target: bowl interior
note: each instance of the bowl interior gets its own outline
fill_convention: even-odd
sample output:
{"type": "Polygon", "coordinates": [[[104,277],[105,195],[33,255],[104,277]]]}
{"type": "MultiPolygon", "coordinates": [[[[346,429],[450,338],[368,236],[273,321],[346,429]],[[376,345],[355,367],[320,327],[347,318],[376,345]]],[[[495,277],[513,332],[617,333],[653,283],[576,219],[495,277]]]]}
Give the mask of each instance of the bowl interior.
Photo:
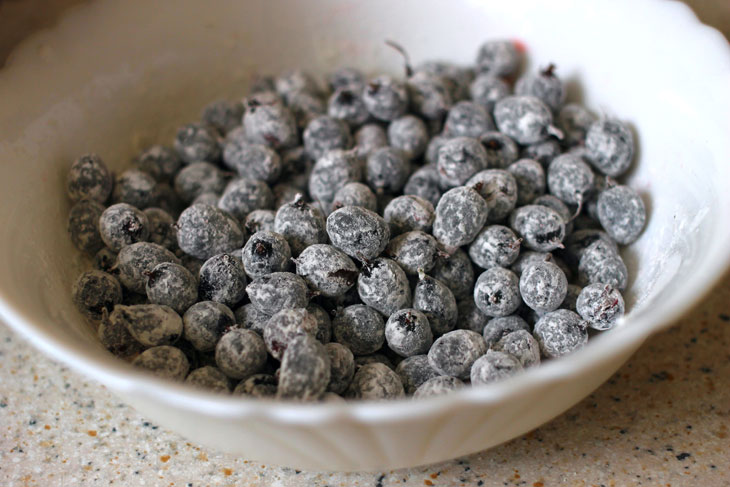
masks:
{"type": "Polygon", "coordinates": [[[570,97],[601,113],[627,120],[635,130],[639,151],[628,181],[641,192],[649,211],[648,225],[640,240],[623,252],[632,276],[627,298],[631,312],[624,326],[605,334],[587,346],[589,350],[611,349],[626,333],[645,336],[691,304],[726,267],[730,209],[728,119],[728,68],[727,52],[705,52],[706,64],[696,55],[698,44],[717,33],[691,26],[687,14],[682,20],[697,34],[691,43],[679,35],[664,35],[660,43],[645,26],[660,2],[631,3],[627,2],[493,2],[481,1],[259,2],[231,2],[211,6],[189,1],[132,2],[98,2],[70,14],[53,32],[44,32],[27,41],[0,75],[0,198],[0,222],[6,233],[0,244],[0,309],[4,317],[71,361],[79,359],[112,382],[141,376],[103,352],[91,327],[82,320],[70,300],[70,283],[89,262],[72,246],[65,229],[69,205],[65,193],[65,175],[72,161],[83,152],[98,152],[115,171],[123,170],[138,151],[151,143],[170,143],[176,127],[198,117],[202,106],[213,99],[241,97],[253,73],[274,73],[296,66],[320,74],[337,65],[352,65],[370,72],[402,73],[402,59],[382,41],[392,38],[407,48],[414,63],[433,58],[471,63],[480,43],[489,38],[515,38],[527,44],[530,70],[553,61],[570,87],[570,97]]]}

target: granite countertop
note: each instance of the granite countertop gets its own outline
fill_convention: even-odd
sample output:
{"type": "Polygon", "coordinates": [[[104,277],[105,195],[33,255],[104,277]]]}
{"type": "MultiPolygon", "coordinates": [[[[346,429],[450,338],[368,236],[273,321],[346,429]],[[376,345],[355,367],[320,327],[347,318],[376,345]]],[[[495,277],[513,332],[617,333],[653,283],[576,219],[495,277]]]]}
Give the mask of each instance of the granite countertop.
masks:
{"type": "Polygon", "coordinates": [[[378,473],[352,474],[306,472],[259,464],[206,449],[151,423],[101,386],[46,358],[5,326],[0,324],[0,484],[5,487],[98,485],[201,486],[398,486],[514,486],[545,487],[557,485],[582,486],[730,486],[730,274],[707,299],[671,329],[651,338],[624,367],[599,389],[563,415],[524,436],[487,451],[428,467],[378,473]]]}

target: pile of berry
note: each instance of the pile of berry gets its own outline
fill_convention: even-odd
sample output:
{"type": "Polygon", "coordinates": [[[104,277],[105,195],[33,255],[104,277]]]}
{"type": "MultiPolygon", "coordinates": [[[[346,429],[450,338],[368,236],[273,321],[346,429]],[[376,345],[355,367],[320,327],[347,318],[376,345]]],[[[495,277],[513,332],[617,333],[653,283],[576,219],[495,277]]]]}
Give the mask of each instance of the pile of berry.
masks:
{"type": "Polygon", "coordinates": [[[297,400],[376,399],[442,394],[461,387],[497,381],[585,346],[590,330],[608,330],[622,318],[628,274],[618,250],[637,239],[646,222],[645,206],[635,190],[615,182],[632,164],[634,145],[631,131],[620,120],[597,117],[580,105],[564,104],[565,89],[553,66],[517,78],[523,55],[512,41],[490,41],[481,46],[474,67],[462,67],[446,62],[427,62],[412,70],[406,58],[406,79],[383,75],[367,78],[357,69],[341,68],[328,75],[326,89],[302,70],[256,80],[244,101],[212,103],[203,110],[202,119],[179,128],[172,147],[153,146],[136,157],[133,167],[113,177],[97,154],[84,155],[74,162],[68,176],[68,193],[73,203],[67,228],[76,247],[94,256],[94,269],[83,273],[73,285],[73,297],[80,311],[98,324],[98,339],[114,354],[156,374],[219,392],[297,400]]]}

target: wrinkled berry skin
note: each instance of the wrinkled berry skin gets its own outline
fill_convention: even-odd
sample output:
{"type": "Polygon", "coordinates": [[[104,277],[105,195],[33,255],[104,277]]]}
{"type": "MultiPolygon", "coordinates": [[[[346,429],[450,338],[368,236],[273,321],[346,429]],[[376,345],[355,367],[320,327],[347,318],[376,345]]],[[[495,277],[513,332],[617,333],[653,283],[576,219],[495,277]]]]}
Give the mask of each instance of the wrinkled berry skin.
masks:
{"type": "Polygon", "coordinates": [[[277,398],[307,401],[318,399],[326,390],[331,378],[331,365],[329,355],[324,346],[311,335],[301,335],[292,340],[284,353],[279,372],[279,383],[277,391],[277,398]]]}
{"type": "Polygon", "coordinates": [[[157,188],[155,179],[147,173],[136,169],[128,169],[117,176],[112,194],[112,201],[116,203],[127,203],[138,208],[143,209],[154,205],[157,200],[157,188]]]}
{"type": "Polygon", "coordinates": [[[232,328],[221,336],[215,347],[215,358],[216,364],[225,375],[233,379],[245,379],[261,371],[267,359],[266,349],[262,338],[253,331],[239,328],[232,328]]]}
{"type": "Polygon", "coordinates": [[[275,150],[280,150],[295,147],[299,141],[297,125],[295,118],[289,109],[278,103],[264,104],[253,101],[249,101],[243,119],[243,128],[247,138],[250,142],[269,146],[275,150]]]}
{"type": "Polygon", "coordinates": [[[147,281],[145,287],[146,295],[151,303],[168,306],[179,314],[183,314],[188,308],[198,301],[198,282],[195,276],[187,269],[181,265],[171,262],[164,262],[155,266],[147,276],[147,281]]]}
{"type": "Polygon", "coordinates": [[[474,289],[474,301],[477,307],[486,315],[496,317],[512,315],[519,307],[522,302],[519,291],[519,281],[516,275],[512,271],[499,267],[492,267],[481,274],[477,279],[474,289]]]}
{"type": "Polygon", "coordinates": [[[229,308],[221,303],[210,301],[201,301],[188,308],[183,317],[184,337],[191,343],[196,350],[203,352],[208,352],[214,350],[221,337],[227,330],[235,325],[235,316],[229,308]]]}
{"type": "Polygon", "coordinates": [[[516,331],[523,330],[529,332],[530,328],[526,321],[518,315],[509,315],[507,316],[492,318],[486,325],[483,330],[482,334],[486,343],[488,348],[490,348],[504,337],[516,331]]]}
{"type": "Polygon", "coordinates": [[[431,235],[421,231],[411,231],[400,235],[392,239],[386,248],[385,255],[391,258],[403,269],[406,274],[414,276],[421,270],[428,273],[435,266],[439,251],[436,239],[431,235]]]}
{"type": "Polygon", "coordinates": [[[548,129],[552,123],[552,115],[550,110],[540,99],[530,96],[522,96],[516,95],[503,98],[496,103],[493,114],[496,125],[501,132],[510,137],[519,144],[526,145],[537,143],[546,139],[549,134],[548,129]]]}
{"type": "Polygon", "coordinates": [[[611,246],[600,240],[593,243],[585,249],[578,265],[579,275],[579,284],[584,285],[599,283],[607,284],[620,290],[624,291],[628,283],[628,271],[622,259],[611,246]]]}
{"type": "Polygon", "coordinates": [[[601,192],[598,197],[597,206],[598,217],[601,224],[608,234],[618,243],[624,245],[630,244],[637,240],[646,223],[646,210],[643,200],[635,190],[627,186],[617,185],[601,192]]]}
{"type": "Polygon", "coordinates": [[[469,248],[469,256],[475,264],[484,269],[488,269],[494,267],[509,267],[517,259],[520,252],[520,241],[510,228],[500,225],[488,225],[477,236],[469,248]]]}
{"type": "Polygon", "coordinates": [[[310,121],[303,133],[303,141],[307,153],[312,159],[317,160],[330,150],[337,149],[348,149],[352,143],[352,139],[349,128],[345,122],[337,118],[329,116],[321,116],[310,121]]]}
{"type": "Polygon", "coordinates": [[[567,204],[577,205],[585,201],[588,194],[594,188],[594,175],[591,169],[580,157],[570,154],[565,154],[557,157],[549,164],[547,175],[547,183],[551,194],[557,197],[567,204]]]}
{"type": "Polygon", "coordinates": [[[202,161],[207,161],[214,162],[220,158],[220,147],[218,141],[218,135],[215,129],[211,126],[201,123],[190,123],[180,128],[175,136],[174,147],[181,160],[186,164],[202,161]]]}
{"type": "Polygon", "coordinates": [[[385,220],[390,225],[391,236],[395,236],[409,231],[418,230],[427,232],[430,231],[435,215],[435,211],[433,205],[428,201],[420,197],[412,195],[403,195],[395,198],[388,203],[383,212],[383,216],[385,220]]]}
{"type": "Polygon", "coordinates": [[[125,246],[147,240],[149,236],[149,221],[146,215],[138,209],[130,205],[122,203],[112,205],[105,210],[99,218],[99,232],[102,240],[113,252],[118,252],[125,246]]]}
{"type": "Polygon", "coordinates": [[[501,169],[487,169],[476,174],[469,179],[465,185],[472,187],[478,191],[486,201],[488,209],[488,222],[498,222],[504,220],[515,207],[518,196],[518,187],[514,176],[508,171],[501,169]]]}
{"type": "Polygon", "coordinates": [[[438,151],[437,166],[442,187],[447,188],[452,188],[463,184],[471,177],[475,174],[487,168],[487,157],[485,149],[478,140],[470,137],[455,137],[445,142],[438,151]]]}
{"type": "Polygon", "coordinates": [[[117,304],[122,303],[122,288],[119,282],[115,277],[108,273],[96,270],[92,270],[83,273],[77,278],[72,287],[72,296],[78,310],[85,316],[93,320],[98,320],[102,319],[104,312],[111,312],[117,304]]]}
{"type": "Polygon", "coordinates": [[[514,176],[518,189],[517,206],[522,206],[532,204],[535,199],[545,193],[546,187],[546,178],[543,166],[537,161],[530,159],[521,159],[508,166],[507,170],[514,176]]]}
{"type": "Polygon", "coordinates": [[[523,367],[518,359],[514,356],[508,353],[493,350],[489,350],[486,354],[481,357],[474,363],[470,372],[470,378],[472,385],[476,386],[504,380],[522,371],[523,367]]]}
{"type": "Polygon", "coordinates": [[[478,138],[486,132],[494,130],[494,124],[490,115],[484,107],[472,101],[460,101],[452,106],[444,123],[444,132],[447,136],[454,137],[465,137],[478,138]]]}
{"type": "Polygon", "coordinates": [[[239,249],[243,246],[244,235],[239,223],[230,215],[215,207],[203,204],[194,204],[183,211],[177,221],[178,231],[178,245],[183,252],[199,259],[206,260],[215,255],[239,249]]]}
{"type": "Polygon", "coordinates": [[[71,208],[68,219],[67,228],[69,234],[72,242],[79,250],[92,254],[96,253],[104,247],[104,243],[99,230],[99,221],[102,214],[105,210],[105,207],[97,201],[85,199],[78,202],[71,208]]]}
{"type": "Polygon", "coordinates": [[[498,77],[490,74],[481,74],[474,79],[469,88],[471,99],[486,109],[488,113],[491,113],[496,102],[509,95],[511,90],[509,86],[505,81],[498,77]]]}
{"type": "Polygon", "coordinates": [[[193,201],[202,194],[207,193],[211,193],[220,194],[225,188],[229,181],[230,177],[217,166],[208,162],[193,162],[178,172],[174,180],[174,187],[177,194],[184,202],[189,203],[193,201]]]}
{"type": "Polygon", "coordinates": [[[360,207],[348,206],[334,211],[327,219],[326,225],[327,233],[333,245],[352,257],[362,260],[370,260],[379,256],[389,242],[390,236],[389,226],[382,217],[375,213],[360,207]]]}
{"type": "Polygon", "coordinates": [[[283,164],[279,155],[270,147],[260,144],[253,144],[239,136],[240,132],[236,132],[237,137],[230,137],[224,147],[223,154],[223,161],[227,167],[237,172],[240,177],[260,180],[268,183],[273,183],[279,178],[283,170],[283,164]]]}
{"type": "Polygon", "coordinates": [[[588,326],[599,331],[607,330],[613,328],[624,315],[625,307],[624,300],[619,290],[607,285],[600,283],[594,283],[583,288],[577,298],[576,305],[576,309],[582,318],[588,322],[588,326]]]}
{"type": "Polygon", "coordinates": [[[110,315],[102,319],[97,330],[97,335],[102,345],[113,354],[121,359],[128,360],[132,359],[144,351],[145,347],[140,343],[129,333],[123,320],[117,315],[113,321],[110,315]]]}
{"type": "Polygon", "coordinates": [[[290,267],[291,251],[286,239],[281,235],[271,231],[263,230],[253,234],[246,243],[242,251],[242,263],[246,274],[253,279],[275,272],[287,271],[290,267]]]}
{"type": "Polygon", "coordinates": [[[363,303],[377,310],[387,317],[400,309],[410,307],[412,302],[411,292],[407,276],[403,270],[395,261],[385,258],[379,258],[364,264],[357,280],[357,287],[358,293],[363,303]]]}
{"type": "Polygon", "coordinates": [[[429,322],[425,314],[415,309],[401,309],[390,316],[387,321],[385,328],[385,336],[389,348],[401,356],[406,357],[427,353],[433,341],[433,336],[429,322]]]}
{"type": "Polygon", "coordinates": [[[338,190],[333,201],[332,209],[336,210],[345,206],[359,206],[371,211],[377,211],[377,197],[368,186],[362,183],[355,182],[347,184],[338,190]]]}
{"type": "Polygon", "coordinates": [[[487,203],[477,191],[469,187],[461,186],[450,190],[444,194],[437,204],[433,228],[433,234],[440,243],[448,248],[460,247],[471,242],[482,228],[487,220],[488,210],[487,203]]]}
{"type": "Polygon", "coordinates": [[[454,253],[439,260],[431,272],[431,276],[445,284],[451,291],[457,300],[467,298],[472,295],[475,278],[474,269],[467,253],[458,248],[454,253]]]}
{"type": "Polygon", "coordinates": [[[519,149],[516,143],[508,136],[498,131],[490,131],[482,134],[478,139],[486,151],[487,159],[487,167],[491,169],[502,169],[506,168],[518,158],[519,154],[519,149]]]}
{"type": "Polygon", "coordinates": [[[552,64],[546,69],[534,74],[527,74],[518,79],[515,85],[515,94],[533,96],[539,99],[554,112],[558,111],[564,102],[566,94],[564,85],[560,78],[554,74],[554,66],[552,64]]]}
{"type": "Polygon", "coordinates": [[[117,257],[117,267],[118,277],[121,283],[128,289],[136,293],[145,294],[145,289],[148,277],[146,276],[159,264],[165,262],[170,262],[179,264],[180,260],[171,252],[163,247],[153,243],[147,242],[139,242],[124,247],[120,251],[117,257]]]}
{"type": "Polygon", "coordinates": [[[381,363],[370,363],[361,366],[356,372],[350,385],[344,396],[349,399],[372,400],[397,399],[404,396],[404,392],[403,385],[398,375],[389,367],[381,363]]]}
{"type": "Polygon", "coordinates": [[[568,282],[564,273],[558,266],[551,262],[540,262],[526,268],[521,274],[519,283],[520,293],[524,302],[532,309],[540,313],[553,311],[561,305],[565,298],[567,291],[568,282]]]}
{"type": "Polygon", "coordinates": [[[386,75],[382,75],[371,80],[366,84],[363,90],[362,100],[370,113],[374,118],[384,121],[392,121],[404,115],[407,111],[409,99],[407,89],[405,84],[386,75]]]}
{"type": "Polygon", "coordinates": [[[411,169],[410,164],[403,151],[392,147],[384,147],[375,149],[369,153],[366,159],[365,170],[365,179],[368,185],[376,191],[381,191],[392,194],[399,192],[408,179],[411,169]]]}
{"type": "Polygon", "coordinates": [[[326,228],[325,216],[319,208],[305,202],[301,198],[280,207],[276,214],[274,224],[274,231],[286,238],[293,256],[297,256],[308,246],[320,243],[326,243],[328,239],[326,228]]]}
{"type": "Polygon", "coordinates": [[[190,366],[187,358],[183,352],[178,348],[168,345],[164,345],[150,348],[141,353],[132,363],[136,366],[146,370],[164,379],[179,381],[183,380],[187,374],[190,366]]]}
{"type": "Polygon", "coordinates": [[[465,385],[463,381],[455,377],[445,376],[440,376],[430,379],[425,382],[414,392],[413,397],[415,399],[430,397],[434,397],[444,395],[465,387],[465,385]]]}
{"type": "Polygon", "coordinates": [[[632,132],[624,123],[614,119],[602,119],[591,124],[586,135],[585,145],[586,149],[586,156],[593,166],[605,175],[616,178],[627,171],[631,164],[635,150],[632,132]]]}
{"type": "Polygon", "coordinates": [[[272,315],[283,309],[305,308],[309,300],[307,283],[298,275],[287,272],[275,272],[255,279],[246,287],[249,298],[257,309],[267,314],[272,315]]]}
{"type": "Polygon", "coordinates": [[[430,365],[441,374],[468,380],[473,363],[487,351],[486,343],[480,334],[472,331],[459,329],[449,332],[437,339],[428,352],[428,360],[430,365]]]}
{"type": "Polygon", "coordinates": [[[380,349],[385,341],[385,323],[382,316],[374,309],[364,305],[353,305],[339,311],[333,321],[333,333],[335,341],[346,346],[356,355],[366,355],[375,352],[380,349]]]}
{"type": "Polygon", "coordinates": [[[111,321],[118,320],[125,324],[128,331],[138,342],[147,347],[151,347],[171,344],[177,341],[183,331],[183,322],[180,316],[171,307],[155,304],[130,305],[132,306],[116,305],[110,316],[111,321]]]}
{"type": "Polygon", "coordinates": [[[445,284],[438,280],[426,275],[422,275],[414,290],[413,301],[413,307],[425,314],[427,318],[434,336],[439,336],[452,330],[455,328],[457,319],[457,308],[456,301],[451,291],[445,284]]]}
{"type": "Polygon", "coordinates": [[[312,169],[308,184],[309,195],[315,200],[322,203],[326,209],[331,204],[337,191],[348,183],[361,181],[363,174],[363,165],[354,152],[350,152],[337,149],[326,152],[317,162],[312,169]]]}
{"type": "Polygon", "coordinates": [[[212,257],[205,262],[198,273],[199,284],[198,289],[200,299],[219,302],[230,307],[234,306],[244,298],[247,281],[245,271],[241,260],[228,253],[223,253],[212,257]]]}
{"type": "Polygon", "coordinates": [[[316,244],[306,248],[296,260],[296,271],[307,283],[310,287],[326,297],[336,297],[344,294],[356,283],[358,276],[358,270],[353,261],[345,253],[330,245],[322,244],[316,244]]]}
{"type": "Polygon", "coordinates": [[[562,247],[562,241],[565,236],[565,224],[559,213],[553,209],[545,206],[535,205],[527,205],[516,209],[510,216],[510,226],[518,236],[523,239],[522,245],[529,249],[541,252],[548,252],[562,247]]]}
{"type": "Polygon", "coordinates": [[[85,154],[74,161],[68,173],[66,183],[67,193],[72,202],[77,202],[83,199],[88,199],[103,203],[107,201],[112,191],[113,183],[112,176],[102,159],[97,154],[85,154]]]}
{"type": "Polygon", "coordinates": [[[438,171],[436,167],[429,165],[421,168],[412,173],[403,188],[404,195],[412,195],[420,197],[428,201],[434,206],[439,202],[442,194],[440,187],[440,180],[438,171]]]}
{"type": "Polygon", "coordinates": [[[538,342],[543,355],[548,358],[557,358],[568,354],[581,348],[586,344],[588,339],[587,324],[577,313],[567,310],[559,309],[542,316],[534,326],[534,335],[538,342]]]}

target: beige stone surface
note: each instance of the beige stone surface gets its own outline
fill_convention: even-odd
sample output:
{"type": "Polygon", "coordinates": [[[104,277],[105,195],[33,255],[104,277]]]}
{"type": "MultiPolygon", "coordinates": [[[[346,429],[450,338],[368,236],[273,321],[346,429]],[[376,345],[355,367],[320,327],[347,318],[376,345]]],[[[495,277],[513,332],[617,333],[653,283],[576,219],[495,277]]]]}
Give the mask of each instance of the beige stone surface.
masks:
{"type": "Polygon", "coordinates": [[[117,399],[100,384],[92,382],[51,361],[5,327],[0,325],[0,486],[146,485],[151,486],[374,486],[559,486],[730,486],[730,275],[705,301],[670,330],[651,338],[616,375],[590,396],[558,418],[524,436],[487,451],[433,466],[372,474],[338,474],[306,472],[254,463],[203,448],[156,426],[117,399]]]}

